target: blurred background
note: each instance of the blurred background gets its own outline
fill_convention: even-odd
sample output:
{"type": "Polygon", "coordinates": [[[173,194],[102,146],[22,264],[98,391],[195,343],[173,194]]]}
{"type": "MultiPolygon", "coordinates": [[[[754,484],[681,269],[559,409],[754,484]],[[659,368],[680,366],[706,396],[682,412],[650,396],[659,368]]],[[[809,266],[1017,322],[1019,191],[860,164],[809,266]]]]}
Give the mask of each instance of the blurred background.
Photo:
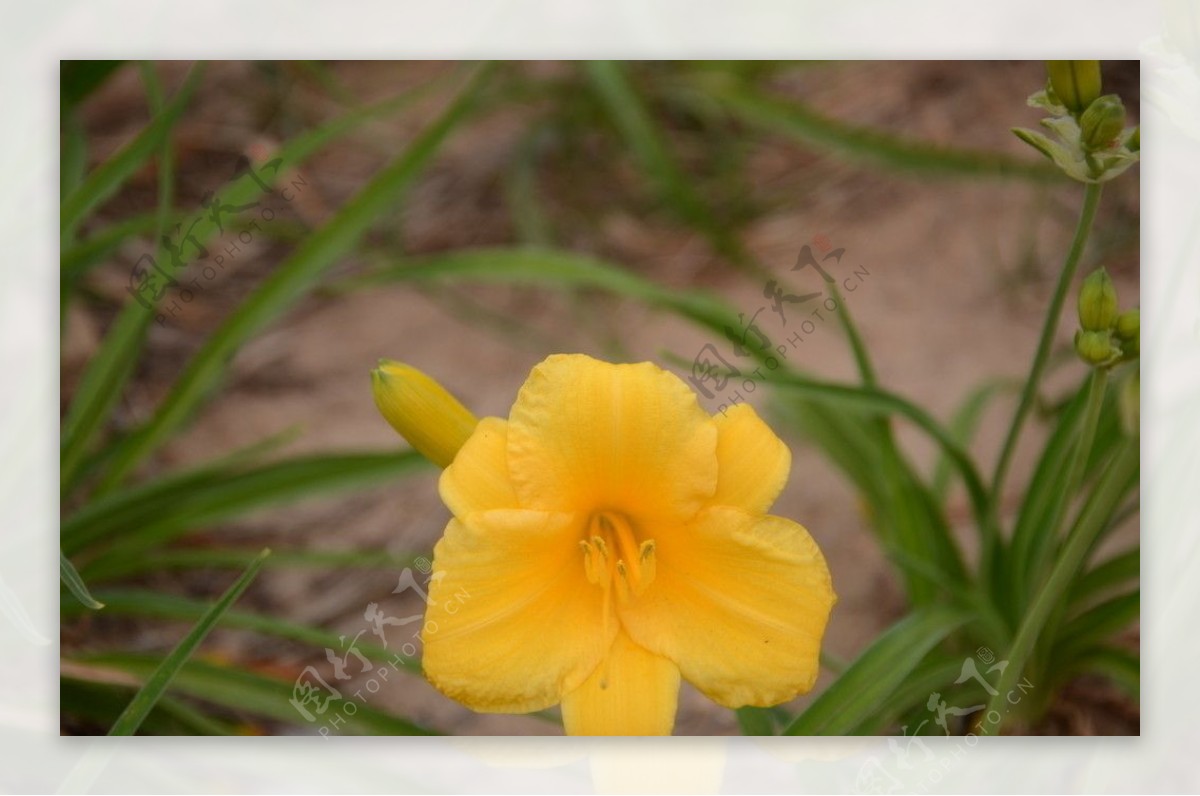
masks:
{"type": "MultiPolygon", "coordinates": [[[[1009,132],[1013,126],[1035,127],[1042,114],[1024,102],[1045,80],[1041,62],[670,62],[603,64],[540,62],[495,64],[479,80],[477,65],[439,62],[218,62],[205,65],[170,132],[171,227],[204,218],[221,229],[183,260],[98,438],[116,441],[153,418],[188,364],[248,299],[403,153],[416,151],[403,192],[381,203],[360,237],[238,349],[195,410],[130,472],[133,484],[204,465],[272,439],[263,461],[346,452],[394,453],[403,446],[373,406],[368,373],[381,356],[408,362],[436,377],[478,415],[505,415],[531,367],[550,353],[575,350],[612,360],[654,360],[685,378],[707,344],[736,364],[733,343],[651,302],[582,284],[569,275],[578,258],[620,268],[670,291],[707,290],[757,324],[797,368],[832,379],[853,379],[854,361],[832,313],[814,316],[829,294],[818,270],[794,267],[805,246],[818,256],[843,249],[821,265],[838,281],[886,386],[946,420],[978,386],[1023,377],[1079,209],[1079,191],[1009,132]],[[282,159],[274,190],[222,205],[221,189],[261,168],[302,136],[340,122],[345,126],[302,159],[282,159]],[[488,263],[524,258],[520,279],[487,275],[488,263]],[[401,278],[397,269],[416,266],[464,276],[437,280],[401,278]],[[772,281],[792,298],[820,292],[822,299],[772,306],[772,281]]],[[[242,733],[316,732],[286,703],[291,685],[308,667],[335,683],[329,639],[372,641],[368,605],[394,618],[421,613],[420,595],[392,593],[406,564],[419,576],[447,520],[433,468],[407,464],[306,489],[302,480],[228,511],[163,502],[162,547],[77,551],[83,579],[112,611],[71,613],[62,624],[63,656],[81,659],[113,649],[149,654],[170,649],[189,624],[181,612],[122,610],[149,593],[211,603],[235,574],[212,553],[270,548],[286,555],[260,576],[237,607],[328,634],[308,637],[218,627],[197,656],[202,662],[288,683],[281,711],[217,708],[214,719],[242,733]]],[[[857,493],[760,389],[750,396],[794,450],[791,481],[773,512],[804,523],[827,554],[838,596],[825,647],[833,659],[849,660],[905,611],[904,594],[869,525],[857,493]]],[[[131,272],[154,247],[164,177],[159,156],[134,171],[64,242],[61,397],[64,416],[130,295],[131,272]]],[[[64,67],[64,181],[76,156],[91,170],[133,142],[153,117],[144,66],[118,63],[93,72],[72,97],[64,67]]],[[[415,674],[398,672],[366,699],[370,707],[454,734],[557,734],[558,726],[540,717],[477,715],[441,696],[415,674]]],[[[1138,305],[1139,188],[1136,171],[1109,188],[1080,273],[1107,266],[1125,307],[1138,305]]],[[[1067,688],[1036,733],[1137,734],[1138,705],[1102,682],[1082,679],[1067,688]]],[[[676,734],[738,733],[736,717],[684,686],[676,734]]],[[[63,733],[99,733],[112,718],[84,666],[63,682],[91,707],[63,717],[63,733]]],[[[982,415],[970,450],[991,469],[1014,402],[1003,389],[982,415]]],[[[64,517],[93,501],[94,479],[103,480],[106,444],[99,443],[64,499],[64,517]]],[[[1139,79],[1137,62],[1104,62],[1105,91],[1120,94],[1136,123],[1139,79]]],[[[1080,377],[1069,355],[1073,312],[1068,312],[1048,386],[1064,390],[1080,377]]],[[[165,61],[151,68],[167,100],[188,86],[195,64],[165,61]]],[[[1028,479],[1040,431],[1035,422],[1017,454],[1008,488],[1017,497],[1028,479]]],[[[934,448],[900,423],[899,440],[925,472],[933,467],[934,448]]],[[[970,525],[965,496],[951,492],[949,516],[970,525]]],[[[733,394],[709,386],[705,407],[714,412],[733,394]]],[[[372,677],[349,658],[350,693],[372,677]]],[[[198,731],[185,720],[165,716],[159,731],[198,731]]],[[[1137,538],[1136,514],[1108,543],[1137,538]]]]}

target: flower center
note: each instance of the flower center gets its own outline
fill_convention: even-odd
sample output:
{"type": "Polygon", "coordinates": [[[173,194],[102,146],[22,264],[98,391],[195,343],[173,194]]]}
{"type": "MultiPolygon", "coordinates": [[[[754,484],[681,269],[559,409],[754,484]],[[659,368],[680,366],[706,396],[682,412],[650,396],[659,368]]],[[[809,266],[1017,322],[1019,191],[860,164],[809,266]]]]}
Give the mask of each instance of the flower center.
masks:
{"type": "Polygon", "coordinates": [[[641,595],[654,579],[656,570],[655,553],[655,542],[650,538],[639,543],[629,520],[619,513],[603,511],[593,514],[589,519],[585,539],[580,542],[584,552],[584,568],[588,581],[603,588],[606,592],[614,586],[619,600],[626,601],[632,597],[641,595]]]}

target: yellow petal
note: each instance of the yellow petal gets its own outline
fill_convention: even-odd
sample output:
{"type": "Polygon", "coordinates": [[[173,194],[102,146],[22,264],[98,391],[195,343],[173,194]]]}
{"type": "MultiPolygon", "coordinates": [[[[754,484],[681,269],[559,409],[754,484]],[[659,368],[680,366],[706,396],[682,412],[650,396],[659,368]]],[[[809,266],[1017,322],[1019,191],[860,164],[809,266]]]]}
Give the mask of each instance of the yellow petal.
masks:
{"type": "Polygon", "coordinates": [[[470,436],[479,420],[436,381],[417,369],[403,363],[381,359],[378,368],[372,371],[373,393],[378,409],[391,426],[407,440],[412,447],[438,466],[445,468],[470,436]]]}
{"type": "Polygon", "coordinates": [[[546,708],[560,701],[562,694],[579,686],[599,664],[617,631],[615,621],[603,622],[603,592],[585,580],[578,541],[583,527],[573,515],[519,510],[495,510],[452,520],[434,550],[434,568],[422,637],[424,643],[423,666],[428,679],[443,693],[480,712],[527,712],[546,708]]]}
{"type": "Polygon", "coordinates": [[[718,469],[717,489],[711,504],[740,508],[753,513],[762,513],[768,510],[786,484],[792,459],[789,449],[759,417],[753,408],[747,404],[740,404],[714,416],[718,431],[717,449],[718,469]]]}
{"type": "Polygon", "coordinates": [[[443,472],[439,481],[439,491],[443,501],[455,516],[462,517],[474,512],[519,507],[509,474],[507,463],[507,422],[496,418],[484,418],[450,464],[443,472]]]}
{"type": "Polygon", "coordinates": [[[672,529],[657,536],[657,576],[643,595],[619,607],[621,621],[634,642],[677,663],[684,678],[714,700],[729,707],[775,705],[810,690],[817,677],[821,641],[835,597],[828,568],[815,542],[801,525],[779,517],[757,515],[724,507],[708,508],[685,528],[672,529]]]}
{"type": "Polygon", "coordinates": [[[518,497],[525,506],[546,510],[613,511],[641,519],[689,519],[716,490],[716,424],[699,406],[694,395],[680,379],[650,363],[617,366],[580,355],[554,355],[534,368],[512,408],[508,432],[509,466],[518,497]]]}
{"type": "Polygon", "coordinates": [[[623,632],[618,634],[606,658],[582,685],[564,696],[562,704],[564,726],[568,735],[670,735],[674,725],[681,674],[675,664],[636,645],[623,632]]]}

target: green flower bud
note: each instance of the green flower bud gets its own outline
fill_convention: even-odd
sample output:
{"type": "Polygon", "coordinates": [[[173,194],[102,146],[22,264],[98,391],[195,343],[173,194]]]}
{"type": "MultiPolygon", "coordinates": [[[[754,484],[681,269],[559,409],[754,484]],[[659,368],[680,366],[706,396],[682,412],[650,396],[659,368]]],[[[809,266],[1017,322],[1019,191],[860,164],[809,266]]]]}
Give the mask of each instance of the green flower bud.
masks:
{"type": "Polygon", "coordinates": [[[1130,359],[1137,357],[1140,353],[1140,310],[1132,309],[1120,314],[1117,319],[1115,329],[1116,336],[1120,342],[1123,358],[1130,359]]]}
{"type": "Polygon", "coordinates": [[[1125,121],[1125,109],[1118,95],[1104,95],[1090,104],[1080,117],[1081,139],[1084,147],[1090,150],[1102,149],[1117,140],[1124,129],[1125,121]]]}
{"type": "Polygon", "coordinates": [[[1078,314],[1080,325],[1085,332],[1109,332],[1117,321],[1117,298],[1115,288],[1105,269],[1099,268],[1085,279],[1079,293],[1078,304],[1078,314]]]}
{"type": "Polygon", "coordinates": [[[1117,318],[1115,330],[1118,338],[1124,341],[1137,340],[1140,333],[1140,311],[1137,309],[1131,309],[1120,314],[1117,318]]]}
{"type": "Polygon", "coordinates": [[[1088,364],[1094,366],[1102,366],[1112,364],[1121,354],[1120,349],[1114,346],[1110,332],[1106,331],[1096,332],[1077,330],[1074,341],[1076,352],[1088,364]]]}
{"type": "Polygon", "coordinates": [[[1055,97],[1069,110],[1077,115],[1083,112],[1101,93],[1101,78],[1099,61],[1047,61],[1046,66],[1051,88],[1055,97]]]}
{"type": "Polygon", "coordinates": [[[1140,151],[1140,126],[1134,127],[1126,143],[1126,146],[1130,152],[1136,153],[1140,151]]]}

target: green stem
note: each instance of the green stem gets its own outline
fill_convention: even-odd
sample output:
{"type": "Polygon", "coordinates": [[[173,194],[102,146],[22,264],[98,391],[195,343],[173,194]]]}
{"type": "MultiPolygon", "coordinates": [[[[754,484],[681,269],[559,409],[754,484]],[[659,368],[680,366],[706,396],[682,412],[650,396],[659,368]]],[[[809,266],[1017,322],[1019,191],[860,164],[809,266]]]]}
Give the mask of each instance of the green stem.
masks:
{"type": "MultiPolygon", "coordinates": [[[[1008,663],[984,714],[985,720],[994,711],[1000,717],[987,728],[990,735],[998,733],[1009,706],[1005,700],[1024,671],[1034,645],[1054,609],[1062,600],[1078,574],[1097,536],[1106,526],[1121,496],[1118,486],[1126,480],[1138,463],[1139,452],[1137,440],[1127,439],[1110,462],[1075,524],[1048,578],[1024,617],[1006,658],[1008,663]]],[[[1070,473],[1073,477],[1079,472],[1087,458],[1099,410],[1104,394],[1105,371],[1097,370],[1092,381],[1085,423],[1071,465],[1070,473]]]]}
{"type": "Polygon", "coordinates": [[[1023,425],[1032,406],[1045,369],[1066,296],[1089,236],[1101,195],[1102,187],[1101,183],[1089,183],[1086,188],[1081,215],[1043,326],[1035,357],[994,473],[992,493],[997,504],[1001,501],[1003,484],[1023,425]]]}

